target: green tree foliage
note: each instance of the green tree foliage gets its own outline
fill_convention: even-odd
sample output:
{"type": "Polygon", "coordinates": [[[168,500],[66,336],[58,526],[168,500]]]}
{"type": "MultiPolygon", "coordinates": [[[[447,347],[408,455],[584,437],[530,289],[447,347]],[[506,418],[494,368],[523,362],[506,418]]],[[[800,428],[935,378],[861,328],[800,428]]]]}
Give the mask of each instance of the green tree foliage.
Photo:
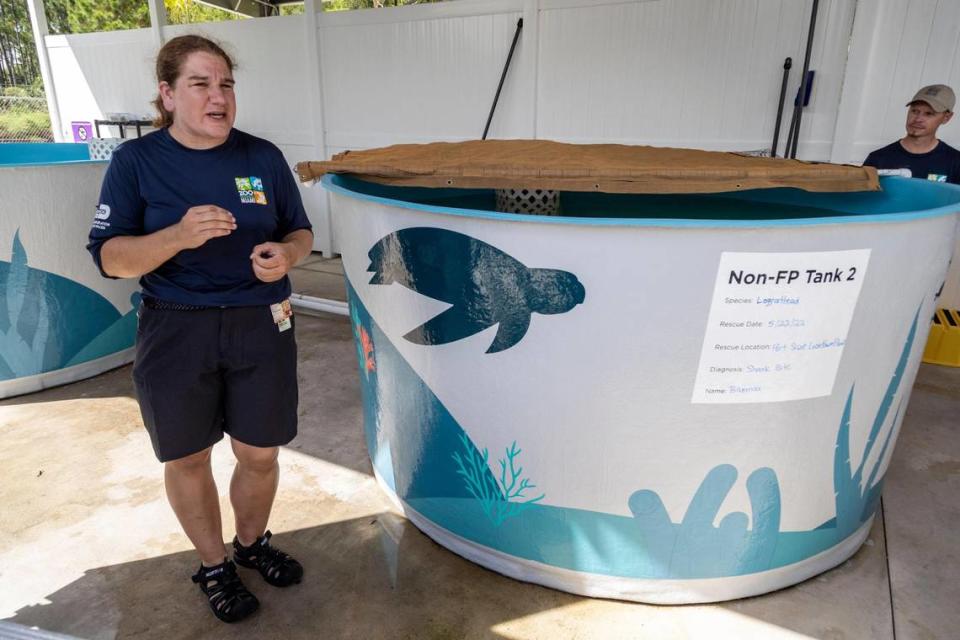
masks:
{"type": "Polygon", "coordinates": [[[445,0],[323,0],[323,11],[337,11],[400,6],[441,2],[445,0]]]}
{"type": "Polygon", "coordinates": [[[45,0],[47,17],[51,33],[68,34],[120,30],[149,27],[150,22],[148,5],[145,0],[45,0]]]}
{"type": "Polygon", "coordinates": [[[193,24],[203,22],[211,22],[242,19],[244,17],[191,0],[164,0],[169,24],[193,24]]]}
{"type": "MultiPolygon", "coordinates": [[[[149,11],[146,0],[45,0],[46,14],[50,32],[54,34],[72,34],[142,28],[150,26],[149,11]]],[[[0,87],[19,86],[40,86],[39,69],[27,8],[26,0],[0,0],[0,87]]],[[[241,16],[191,0],[164,0],[169,24],[185,24],[242,19],[241,16]]],[[[419,4],[444,0],[322,0],[323,9],[327,11],[347,10],[419,4]]],[[[298,15],[303,13],[303,4],[288,4],[280,7],[280,15],[298,15]]]]}
{"type": "MultiPolygon", "coordinates": [[[[148,6],[145,0],[45,0],[46,14],[50,32],[54,34],[70,34],[129,29],[148,27],[150,23],[148,6]]],[[[0,0],[0,88],[14,86],[35,96],[43,96],[42,85],[26,0],[0,0]]],[[[193,0],[164,0],[170,24],[184,24],[239,19],[235,14],[198,3],[193,0]]],[[[288,10],[285,14],[297,12],[288,10]]]]}
{"type": "MultiPolygon", "coordinates": [[[[45,0],[48,21],[52,33],[83,33],[141,28],[150,27],[149,9],[145,0],[45,0]]],[[[164,0],[168,24],[189,24],[239,19],[240,17],[235,14],[190,0],[164,0]]],[[[11,0],[0,0],[6,2],[11,0]]]]}
{"type": "Polygon", "coordinates": [[[37,62],[30,21],[25,0],[0,0],[0,86],[30,86],[39,76],[39,67],[37,62]]]}

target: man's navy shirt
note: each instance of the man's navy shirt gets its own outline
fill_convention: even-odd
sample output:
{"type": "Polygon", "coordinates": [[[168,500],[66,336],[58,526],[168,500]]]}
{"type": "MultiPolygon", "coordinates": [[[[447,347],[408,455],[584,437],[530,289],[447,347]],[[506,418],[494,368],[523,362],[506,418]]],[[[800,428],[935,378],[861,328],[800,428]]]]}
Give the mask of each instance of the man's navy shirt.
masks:
{"type": "Polygon", "coordinates": [[[211,238],[198,248],[183,250],[139,280],[145,297],[198,306],[250,306],[276,303],[289,296],[291,289],[288,277],[269,284],[256,279],[249,256],[256,245],[268,241],[278,242],[294,230],[311,228],[293,175],[279,149],[271,143],[234,129],[223,144],[207,150],[188,149],[176,141],[165,128],[137,139],[129,140],[115,149],[104,179],[98,208],[87,246],[102,274],[101,246],[112,237],[145,235],[176,224],[192,206],[216,205],[232,213],[238,226],[227,236],[211,238]]]}
{"type": "Polygon", "coordinates": [[[913,178],[917,178],[949,183],[960,184],[960,152],[941,140],[934,149],[926,153],[917,154],[906,151],[898,141],[870,153],[863,164],[880,169],[910,169],[913,178]]]}

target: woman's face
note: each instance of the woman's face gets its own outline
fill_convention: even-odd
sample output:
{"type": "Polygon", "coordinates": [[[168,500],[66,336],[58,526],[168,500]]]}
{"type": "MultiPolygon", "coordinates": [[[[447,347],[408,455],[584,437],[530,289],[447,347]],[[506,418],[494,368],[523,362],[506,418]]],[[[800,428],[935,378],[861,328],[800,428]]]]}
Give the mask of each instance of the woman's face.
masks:
{"type": "Polygon", "coordinates": [[[176,140],[187,147],[200,149],[213,147],[225,142],[233,126],[236,112],[236,105],[232,73],[223,57],[204,51],[195,51],[188,56],[181,66],[180,74],[173,86],[164,81],[159,84],[159,91],[165,108],[174,115],[170,131],[176,140]]]}

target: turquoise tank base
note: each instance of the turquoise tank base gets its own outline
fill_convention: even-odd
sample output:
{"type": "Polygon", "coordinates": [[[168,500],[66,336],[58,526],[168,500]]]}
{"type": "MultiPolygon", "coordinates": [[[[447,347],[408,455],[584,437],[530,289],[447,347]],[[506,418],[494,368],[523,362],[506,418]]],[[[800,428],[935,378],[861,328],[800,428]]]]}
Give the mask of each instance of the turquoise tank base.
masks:
{"type": "Polygon", "coordinates": [[[330,174],[322,180],[333,193],[360,376],[366,442],[377,481],[423,532],[462,556],[506,575],[585,595],[667,604],[727,600],[778,590],[830,569],[854,554],[870,532],[937,296],[956,234],[960,189],[916,180],[884,178],[882,193],[818,194],[786,189],[708,195],[656,196],[562,193],[560,217],[494,213],[493,191],[390,187],[330,174]],[[728,251],[775,256],[868,250],[872,251],[847,335],[842,336],[832,392],[805,399],[745,405],[701,404],[690,401],[690,364],[697,363],[719,259],[728,251]],[[667,281],[677,264],[678,278],[645,296],[644,283],[626,274],[664,270],[653,282],[667,281]],[[560,407],[547,424],[529,424],[544,398],[560,407]],[[596,361],[564,355],[575,343],[595,341],[596,361]],[[643,331],[641,313],[674,319],[676,324],[643,331]],[[591,332],[573,321],[592,309],[603,324],[591,332]],[[635,464],[616,467],[606,459],[628,460],[635,451],[635,464]],[[638,266],[658,246],[664,254],[638,266]],[[929,264],[917,264],[916,251],[929,255],[929,264]],[[915,238],[929,246],[901,247],[915,238]],[[586,246],[591,260],[575,257],[586,246]],[[609,376],[611,366],[629,375],[609,376]],[[898,293],[890,310],[890,287],[898,293]],[[602,508],[585,506],[592,496],[602,508]]]}
{"type": "Polygon", "coordinates": [[[137,325],[138,287],[133,280],[107,280],[100,276],[84,248],[106,163],[90,161],[86,144],[0,144],[0,184],[13,200],[7,203],[12,214],[0,222],[0,399],[86,378],[131,361],[137,325]]]}

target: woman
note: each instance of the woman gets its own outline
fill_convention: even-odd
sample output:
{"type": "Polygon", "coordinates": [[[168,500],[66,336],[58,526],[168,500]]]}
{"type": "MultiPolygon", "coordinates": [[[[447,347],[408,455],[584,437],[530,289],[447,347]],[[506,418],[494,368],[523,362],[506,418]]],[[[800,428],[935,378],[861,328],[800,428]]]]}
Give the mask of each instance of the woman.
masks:
{"type": "Polygon", "coordinates": [[[267,523],[278,483],[278,449],[297,434],[296,345],[288,297],[291,290],[287,272],[311,250],[313,235],[293,176],[277,147],[233,128],[236,109],[232,60],[218,44],[200,36],[181,36],[168,41],[159,52],[156,66],[158,85],[156,131],[118,146],[107,171],[88,247],[104,277],[140,277],[142,294],[133,377],[143,419],[159,461],[163,462],[167,498],[200,557],[201,565],[193,580],[207,596],[212,611],[222,621],[235,622],[256,611],[259,602],[240,580],[234,563],[226,558],[217,490],[209,461],[212,447],[227,432],[237,461],[229,488],[238,532],[232,544],[235,563],[257,569],[271,585],[286,586],[299,582],[304,571],[298,562],[270,545],[267,523]]]}

